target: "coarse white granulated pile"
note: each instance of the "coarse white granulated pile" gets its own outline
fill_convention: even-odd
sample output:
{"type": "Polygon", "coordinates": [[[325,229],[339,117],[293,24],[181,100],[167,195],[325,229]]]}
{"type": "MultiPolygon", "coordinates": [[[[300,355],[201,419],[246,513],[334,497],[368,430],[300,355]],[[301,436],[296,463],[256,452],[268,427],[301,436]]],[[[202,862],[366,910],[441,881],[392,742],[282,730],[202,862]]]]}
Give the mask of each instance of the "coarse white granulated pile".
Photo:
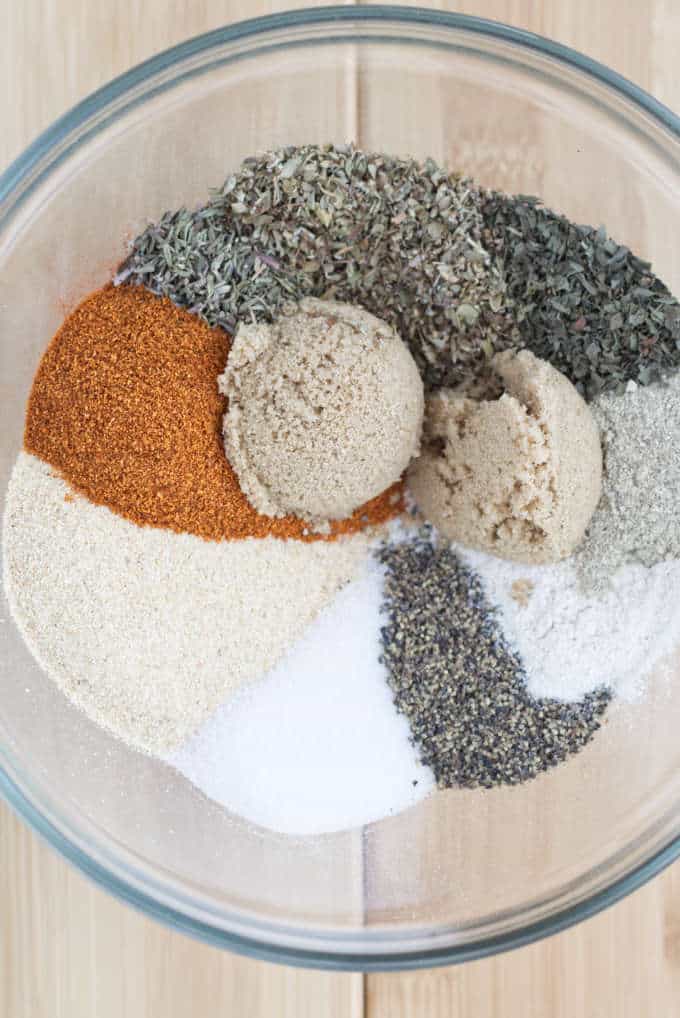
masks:
{"type": "Polygon", "coordinates": [[[409,738],[409,724],[393,705],[384,666],[379,663],[383,570],[373,559],[362,574],[340,592],[264,680],[244,690],[218,710],[186,745],[168,760],[206,794],[232,812],[266,828],[289,834],[310,835],[357,827],[404,810],[427,795],[435,787],[432,772],[420,764],[409,738]]]}
{"type": "Polygon", "coordinates": [[[620,566],[627,562],[637,562],[650,567],[661,561],[680,557],[680,441],[680,375],[643,388],[631,381],[623,395],[602,395],[591,406],[602,435],[605,463],[602,498],[588,530],[584,545],[575,559],[584,590],[603,591],[620,566]]]}
{"type": "Polygon", "coordinates": [[[501,625],[509,643],[519,652],[526,670],[528,687],[531,695],[574,701],[599,686],[608,686],[620,699],[634,700],[644,692],[645,683],[655,666],[677,647],[680,624],[680,561],[662,562],[651,568],[631,564],[618,569],[607,592],[597,595],[584,595],[573,560],[551,565],[531,566],[500,560],[484,553],[458,548],[463,561],[480,576],[490,602],[498,608],[501,625]]]}
{"type": "Polygon", "coordinates": [[[197,536],[138,526],[73,494],[43,461],[22,452],[16,462],[8,490],[3,539],[5,588],[17,625],[37,661],[71,699],[92,718],[135,747],[151,752],[167,752],[182,742],[230,693],[268,672],[341,586],[354,576],[370,545],[363,534],[331,542],[306,543],[269,538],[208,543],[197,536]]]}
{"type": "Polygon", "coordinates": [[[525,351],[496,354],[490,365],[506,391],[497,399],[476,401],[451,390],[442,390],[428,400],[422,453],[409,470],[409,485],[423,515],[453,541],[519,562],[553,562],[570,555],[582,538],[600,497],[602,458],[597,427],[587,405],[569,380],[546,362],[525,351]]]}
{"type": "Polygon", "coordinates": [[[272,517],[293,513],[322,529],[330,520],[343,518],[399,480],[419,445],[424,403],[423,385],[412,355],[392,327],[359,307],[331,301],[307,299],[286,309],[273,323],[240,324],[218,385],[229,401],[223,427],[226,454],[250,503],[260,512],[272,517]]]}

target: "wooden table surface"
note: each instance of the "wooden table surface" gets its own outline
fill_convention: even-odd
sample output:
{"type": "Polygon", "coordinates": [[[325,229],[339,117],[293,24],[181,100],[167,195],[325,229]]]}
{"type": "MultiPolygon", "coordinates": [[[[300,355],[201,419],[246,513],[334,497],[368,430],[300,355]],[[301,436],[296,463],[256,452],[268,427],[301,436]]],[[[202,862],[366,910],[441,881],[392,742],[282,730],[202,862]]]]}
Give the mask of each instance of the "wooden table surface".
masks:
{"type": "MultiPolygon", "coordinates": [[[[680,863],[612,909],[563,934],[520,951],[463,966],[417,973],[364,976],[307,972],[236,958],[172,933],[111,899],[70,868],[0,803],[0,1018],[173,1018],[227,1016],[242,1018],[399,1018],[406,1015],[431,1018],[672,1018],[680,1015],[680,863]]],[[[107,80],[141,60],[185,38],[238,19],[305,5],[303,0],[119,0],[102,4],[84,0],[5,0],[0,38],[0,75],[4,76],[0,163],[2,167],[61,112],[107,80]]],[[[680,106],[680,0],[442,0],[428,5],[493,18],[555,38],[607,63],[677,110],[680,106]]]]}

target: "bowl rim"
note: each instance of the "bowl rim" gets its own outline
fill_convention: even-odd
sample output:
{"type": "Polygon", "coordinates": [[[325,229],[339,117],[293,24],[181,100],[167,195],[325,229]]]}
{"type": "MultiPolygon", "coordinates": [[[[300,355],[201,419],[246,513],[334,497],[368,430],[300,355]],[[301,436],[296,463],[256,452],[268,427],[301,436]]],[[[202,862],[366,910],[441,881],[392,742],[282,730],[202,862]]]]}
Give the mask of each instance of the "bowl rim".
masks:
{"type": "MultiPolygon", "coordinates": [[[[0,218],[2,228],[45,176],[50,174],[72,149],[62,143],[81,125],[159,74],[187,60],[227,44],[296,28],[333,24],[419,26],[458,30],[543,54],[618,93],[680,141],[680,117],[629,79],[573,49],[533,33],[484,18],[417,7],[378,5],[369,7],[341,6],[299,9],[245,20],[198,35],[143,61],[87,96],[43,131],[0,175],[0,205],[11,204],[0,218]],[[54,156],[42,173],[33,173],[50,153],[54,156]]],[[[562,907],[553,914],[515,930],[484,937],[462,945],[400,951],[344,952],[340,942],[338,952],[277,944],[220,928],[159,901],[82,850],[75,840],[67,836],[47,813],[39,810],[6,768],[0,764],[0,794],[28,825],[80,871],[115,897],[172,928],[202,941],[256,959],[315,968],[363,972],[414,969],[465,962],[529,944],[589,918],[637,889],[680,856],[680,835],[672,839],[643,862],[575,904],[562,907]]],[[[173,78],[159,88],[172,87],[177,79],[173,78]]],[[[351,38],[333,35],[333,43],[351,38]]],[[[100,131],[105,119],[91,130],[100,131]]]]}

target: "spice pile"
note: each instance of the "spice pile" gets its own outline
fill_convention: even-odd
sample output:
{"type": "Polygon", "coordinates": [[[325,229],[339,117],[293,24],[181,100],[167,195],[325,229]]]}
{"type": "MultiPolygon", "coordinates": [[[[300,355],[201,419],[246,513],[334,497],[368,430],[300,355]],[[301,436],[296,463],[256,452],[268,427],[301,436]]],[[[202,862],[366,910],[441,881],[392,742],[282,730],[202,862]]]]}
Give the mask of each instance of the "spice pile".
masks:
{"type": "Polygon", "coordinates": [[[576,559],[576,565],[585,589],[595,591],[605,589],[610,580],[626,562],[636,562],[648,567],[680,557],[680,528],[678,524],[678,494],[680,490],[680,376],[675,376],[663,387],[640,388],[631,382],[621,397],[602,396],[594,405],[593,410],[600,429],[607,466],[601,511],[594,519],[583,547],[576,559]]]}
{"type": "Polygon", "coordinates": [[[573,224],[532,198],[493,193],[437,166],[341,146],[305,145],[248,158],[203,207],[169,211],[136,238],[114,281],[76,307],[49,344],[35,377],[27,411],[24,448],[15,465],[5,505],[4,583],[16,622],[34,656],[75,705],[131,746],[162,757],[223,807],[253,823],[299,836],[368,824],[410,806],[433,790],[516,785],[568,762],[595,736],[614,697],[641,697],[650,671],[674,648],[680,629],[680,519],[675,511],[680,461],[680,306],[649,266],[599,228],[573,224]]]}
{"type": "Polygon", "coordinates": [[[665,370],[680,367],[680,307],[665,285],[651,272],[650,265],[608,236],[605,228],[578,225],[542,206],[537,198],[490,193],[482,198],[483,239],[506,283],[506,301],[519,330],[519,346],[527,347],[537,356],[547,360],[571,380],[588,401],[609,388],[621,393],[630,379],[644,386],[663,377],[665,370]]]}
{"type": "Polygon", "coordinates": [[[283,149],[246,160],[200,210],[168,212],[134,241],[132,251],[114,281],[142,285],[231,333],[241,321],[272,321],[285,303],[311,296],[357,304],[391,324],[410,348],[427,385],[462,382],[494,350],[514,345],[515,329],[505,312],[504,279],[481,242],[484,227],[479,190],[467,180],[443,170],[430,159],[421,165],[413,160],[364,153],[351,146],[307,146],[283,149]]]}
{"type": "Polygon", "coordinates": [[[136,239],[115,281],[141,284],[231,333],[240,321],[272,320],[285,302],[315,296],[358,304],[392,324],[410,348],[429,388],[468,382],[470,374],[482,369],[493,353],[509,347],[524,347],[558,367],[589,400],[605,389],[621,389],[630,378],[644,386],[680,364],[680,305],[646,263],[608,236],[604,228],[577,225],[543,207],[538,198],[491,193],[434,164],[365,153],[351,146],[307,146],[285,148],[246,160],[202,209],[168,212],[136,239]]]}
{"type": "Polygon", "coordinates": [[[32,652],[67,695],[90,716],[135,747],[154,754],[174,749],[227,697],[267,672],[343,585],[355,575],[366,554],[366,539],[358,534],[351,540],[306,542],[268,538],[214,542],[160,528],[142,528],[78,495],[41,460],[22,452],[13,471],[6,506],[4,530],[5,586],[16,620],[32,652]]]}
{"type": "Polygon", "coordinates": [[[606,590],[584,594],[578,572],[578,558],[551,565],[532,566],[503,560],[484,553],[458,547],[461,560],[478,576],[488,601],[496,607],[498,622],[509,645],[520,655],[526,674],[528,691],[534,696],[577,701],[590,691],[606,687],[618,698],[631,702],[643,695],[647,678],[677,646],[680,623],[680,561],[662,561],[650,569],[630,562],[618,570],[606,590]]]}
{"type": "Polygon", "coordinates": [[[375,558],[370,560],[357,578],[348,584],[314,621],[281,662],[259,683],[226,702],[169,761],[208,795],[236,814],[262,826],[293,834],[314,834],[359,826],[403,810],[426,796],[435,785],[429,768],[418,762],[416,750],[410,743],[407,720],[394,710],[379,653],[383,576],[375,558]],[[272,761],[284,762],[285,766],[272,766],[272,761]]]}
{"type": "MultiPolygon", "coordinates": [[[[315,539],[302,520],[292,517],[272,518],[259,515],[246,499],[224,451],[220,431],[226,402],[216,385],[229,353],[229,337],[220,329],[209,329],[201,320],[140,288],[107,288],[88,297],[70,315],[47,348],[35,377],[27,409],[24,449],[56,468],[75,490],[138,524],[165,528],[214,540],[272,536],[315,539]]],[[[348,519],[332,526],[333,535],[360,531],[367,522],[379,524],[400,510],[400,490],[398,485],[361,508],[348,519]]]]}
{"type": "Polygon", "coordinates": [[[605,690],[586,695],[580,703],[569,704],[555,700],[534,700],[529,694],[521,658],[508,647],[479,579],[461,561],[452,548],[435,546],[427,532],[410,541],[383,548],[380,557],[387,569],[385,610],[389,621],[382,632],[383,654],[397,707],[408,719],[422,762],[431,767],[441,787],[513,784],[528,780],[580,750],[597,729],[610,696],[605,690]]]}

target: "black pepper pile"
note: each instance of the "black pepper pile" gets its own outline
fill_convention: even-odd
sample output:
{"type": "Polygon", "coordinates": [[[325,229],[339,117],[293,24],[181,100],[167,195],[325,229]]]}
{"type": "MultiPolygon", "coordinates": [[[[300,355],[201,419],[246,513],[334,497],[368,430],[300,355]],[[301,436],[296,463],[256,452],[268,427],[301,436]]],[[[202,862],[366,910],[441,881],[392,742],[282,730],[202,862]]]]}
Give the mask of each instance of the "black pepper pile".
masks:
{"type": "Polygon", "coordinates": [[[490,786],[525,782],[582,749],[598,729],[611,695],[607,690],[596,690],[577,703],[529,697],[521,661],[508,647],[478,577],[464,566],[449,546],[433,544],[426,528],[414,540],[382,547],[379,556],[386,569],[384,610],[388,622],[381,630],[382,656],[397,709],[406,716],[422,763],[431,767],[440,788],[490,786]]]}

